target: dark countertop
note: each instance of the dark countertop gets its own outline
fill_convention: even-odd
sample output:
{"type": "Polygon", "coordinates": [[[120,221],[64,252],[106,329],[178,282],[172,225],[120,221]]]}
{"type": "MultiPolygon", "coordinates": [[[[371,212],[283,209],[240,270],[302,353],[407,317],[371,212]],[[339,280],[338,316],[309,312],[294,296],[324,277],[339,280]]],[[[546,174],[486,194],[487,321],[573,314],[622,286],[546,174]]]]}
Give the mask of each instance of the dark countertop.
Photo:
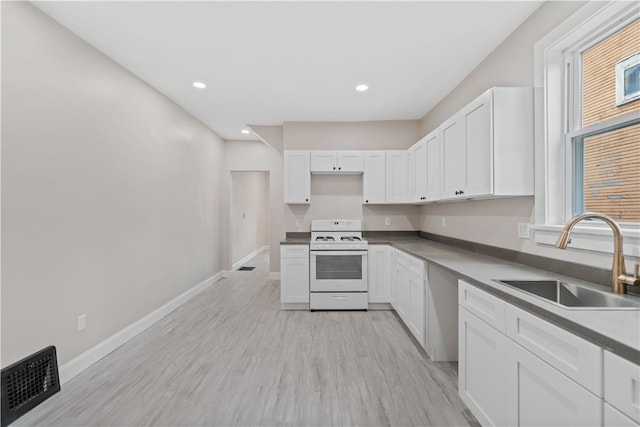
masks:
{"type": "MultiPolygon", "coordinates": [[[[387,244],[458,275],[462,279],[515,305],[619,355],[635,363],[640,364],[640,310],[614,310],[568,309],[494,281],[494,279],[513,280],[561,280],[601,290],[609,291],[608,287],[537,268],[481,254],[416,236],[366,236],[369,244],[387,244]]],[[[309,238],[298,237],[284,240],[281,244],[309,244],[309,238]]],[[[639,297],[628,296],[629,299],[639,300],[639,297]]]]}

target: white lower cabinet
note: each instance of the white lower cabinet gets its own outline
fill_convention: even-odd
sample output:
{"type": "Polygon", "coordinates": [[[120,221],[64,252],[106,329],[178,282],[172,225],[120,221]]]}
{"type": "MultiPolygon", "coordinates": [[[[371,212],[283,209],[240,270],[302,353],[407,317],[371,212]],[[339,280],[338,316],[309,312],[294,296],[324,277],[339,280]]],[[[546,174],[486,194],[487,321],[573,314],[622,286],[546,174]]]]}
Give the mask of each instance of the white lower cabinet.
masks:
{"type": "Polygon", "coordinates": [[[501,426],[505,425],[506,410],[505,387],[506,339],[505,335],[461,306],[459,310],[458,329],[459,350],[458,383],[459,393],[462,399],[482,425],[488,425],[501,426]]]}
{"type": "Polygon", "coordinates": [[[626,416],[631,418],[635,424],[640,423],[640,366],[612,353],[608,351],[604,351],[604,398],[606,402],[626,416]]]}
{"type": "MultiPolygon", "coordinates": [[[[518,308],[463,281],[459,281],[459,394],[482,425],[537,426],[602,426],[607,420],[602,397],[602,385],[604,376],[605,400],[607,387],[606,365],[603,373],[602,349],[563,329],[518,308]]],[[[625,390],[625,398],[617,409],[628,406],[633,397],[631,376],[637,371],[637,366],[621,359],[629,368],[621,376],[610,381],[616,390],[611,395],[612,400],[621,402],[616,393],[620,388],[625,390]]],[[[609,420],[617,419],[615,413],[609,413],[609,420]]]]}
{"type": "Polygon", "coordinates": [[[423,276],[413,275],[409,275],[409,297],[410,299],[409,304],[408,323],[407,325],[420,344],[424,347],[425,343],[425,282],[423,276]]]}
{"type": "Polygon", "coordinates": [[[524,348],[507,338],[507,362],[505,368],[506,382],[505,392],[507,411],[506,424],[514,426],[602,426],[602,400],[524,348]]]}
{"type": "Polygon", "coordinates": [[[397,306],[398,298],[398,279],[397,258],[398,250],[394,248],[390,248],[391,262],[391,305],[394,310],[398,310],[397,306]]]}
{"type": "Polygon", "coordinates": [[[368,250],[368,303],[391,303],[392,299],[392,271],[391,256],[392,250],[390,246],[386,245],[369,245],[368,250]]]}
{"type": "Polygon", "coordinates": [[[410,331],[422,346],[425,347],[425,310],[426,306],[425,283],[425,270],[424,261],[399,251],[396,256],[397,282],[397,300],[394,305],[394,308],[410,331]]]}
{"type": "Polygon", "coordinates": [[[281,245],[281,278],[280,282],[281,298],[281,304],[282,308],[308,308],[309,298],[309,245],[281,245]]]}

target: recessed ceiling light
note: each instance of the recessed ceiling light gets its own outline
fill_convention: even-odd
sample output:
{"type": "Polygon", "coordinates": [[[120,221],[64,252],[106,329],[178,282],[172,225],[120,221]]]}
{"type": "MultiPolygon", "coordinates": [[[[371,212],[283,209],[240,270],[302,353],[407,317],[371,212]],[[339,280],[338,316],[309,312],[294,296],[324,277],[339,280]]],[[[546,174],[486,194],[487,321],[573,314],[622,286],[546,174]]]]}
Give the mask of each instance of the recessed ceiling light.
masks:
{"type": "Polygon", "coordinates": [[[362,83],[360,84],[359,84],[355,87],[356,91],[363,92],[367,91],[369,88],[370,87],[366,84],[362,83]]]}
{"type": "Polygon", "coordinates": [[[194,88],[203,89],[207,87],[207,85],[205,83],[197,81],[193,82],[193,84],[194,88]]]}
{"type": "Polygon", "coordinates": [[[246,134],[250,134],[250,131],[246,129],[244,129],[240,131],[242,132],[240,133],[246,134]]]}

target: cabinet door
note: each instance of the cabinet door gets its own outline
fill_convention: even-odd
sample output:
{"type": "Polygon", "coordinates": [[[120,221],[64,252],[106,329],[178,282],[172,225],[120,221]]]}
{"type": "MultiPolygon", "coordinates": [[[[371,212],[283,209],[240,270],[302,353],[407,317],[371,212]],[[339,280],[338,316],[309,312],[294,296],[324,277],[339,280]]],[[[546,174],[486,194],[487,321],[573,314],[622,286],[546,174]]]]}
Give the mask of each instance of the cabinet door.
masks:
{"type": "Polygon", "coordinates": [[[397,290],[396,311],[405,324],[409,324],[410,296],[411,276],[407,268],[399,266],[397,273],[397,290]]]}
{"type": "Polygon", "coordinates": [[[426,201],[440,200],[440,186],[441,175],[440,154],[440,142],[439,129],[438,129],[427,136],[425,141],[427,154],[426,175],[426,201]]]}
{"type": "Polygon", "coordinates": [[[288,150],[284,154],[284,199],[285,203],[296,204],[306,204],[310,203],[310,162],[309,151],[288,150]]]}
{"type": "Polygon", "coordinates": [[[606,401],[639,424],[640,422],[640,366],[608,351],[604,351],[604,397],[606,401]]]}
{"type": "Polygon", "coordinates": [[[487,91],[464,109],[464,129],[466,152],[466,186],[464,190],[464,196],[490,195],[493,190],[493,161],[491,115],[491,91],[487,91]]]}
{"type": "Polygon", "coordinates": [[[364,155],[362,151],[337,151],[337,160],[338,170],[344,172],[364,172],[364,155]]]}
{"type": "Polygon", "coordinates": [[[309,257],[306,258],[282,258],[281,265],[281,303],[309,303],[309,257]]]}
{"type": "Polygon", "coordinates": [[[385,151],[368,151],[364,156],[364,163],[365,163],[363,179],[363,195],[365,204],[384,204],[386,201],[386,155],[385,151]]]}
{"type": "Polygon", "coordinates": [[[466,164],[467,160],[465,150],[465,139],[462,115],[458,114],[445,122],[441,127],[442,131],[441,136],[441,180],[441,198],[447,199],[463,197],[464,195],[460,195],[460,191],[464,191],[466,184],[466,164]]]}
{"type": "Polygon", "coordinates": [[[602,424],[602,400],[596,396],[521,346],[508,339],[507,344],[507,362],[505,367],[507,382],[507,415],[506,424],[514,426],[596,426],[602,424]]]}
{"type": "Polygon", "coordinates": [[[390,303],[392,298],[391,295],[392,288],[391,283],[392,270],[391,269],[391,250],[389,246],[383,245],[369,245],[368,256],[368,300],[372,303],[390,303]]]}
{"type": "Polygon", "coordinates": [[[458,390],[462,399],[483,426],[504,426],[506,419],[506,397],[507,391],[505,387],[506,337],[488,324],[462,307],[459,307],[458,330],[458,347],[459,351],[458,360],[458,390]]]}
{"type": "Polygon", "coordinates": [[[391,305],[394,310],[398,310],[397,306],[398,298],[398,276],[397,253],[397,249],[393,248],[390,248],[391,258],[391,305]]]}
{"type": "Polygon", "coordinates": [[[407,180],[408,176],[407,167],[407,150],[392,150],[387,152],[386,161],[386,199],[387,203],[403,203],[407,202],[408,197],[407,180]]]}
{"type": "Polygon", "coordinates": [[[311,152],[311,172],[331,172],[337,170],[337,154],[335,151],[315,150],[311,152]]]}
{"type": "Polygon", "coordinates": [[[409,301],[408,326],[414,336],[423,347],[425,346],[425,283],[423,277],[411,274],[409,277],[409,301]]]}
{"type": "Polygon", "coordinates": [[[413,158],[412,170],[414,171],[413,176],[413,185],[414,191],[412,196],[412,201],[417,202],[423,202],[427,200],[427,150],[426,141],[423,139],[412,148],[413,158]]]}

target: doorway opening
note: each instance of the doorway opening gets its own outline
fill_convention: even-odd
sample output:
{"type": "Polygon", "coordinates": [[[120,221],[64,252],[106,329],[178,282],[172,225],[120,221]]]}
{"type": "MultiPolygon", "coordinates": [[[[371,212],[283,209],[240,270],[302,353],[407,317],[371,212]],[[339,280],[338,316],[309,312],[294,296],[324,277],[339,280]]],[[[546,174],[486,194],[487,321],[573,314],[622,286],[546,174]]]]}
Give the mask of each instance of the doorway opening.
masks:
{"type": "Polygon", "coordinates": [[[246,267],[256,266],[251,262],[259,255],[268,255],[269,241],[270,174],[266,171],[231,171],[230,208],[230,236],[229,243],[230,257],[233,271],[246,267]]]}

